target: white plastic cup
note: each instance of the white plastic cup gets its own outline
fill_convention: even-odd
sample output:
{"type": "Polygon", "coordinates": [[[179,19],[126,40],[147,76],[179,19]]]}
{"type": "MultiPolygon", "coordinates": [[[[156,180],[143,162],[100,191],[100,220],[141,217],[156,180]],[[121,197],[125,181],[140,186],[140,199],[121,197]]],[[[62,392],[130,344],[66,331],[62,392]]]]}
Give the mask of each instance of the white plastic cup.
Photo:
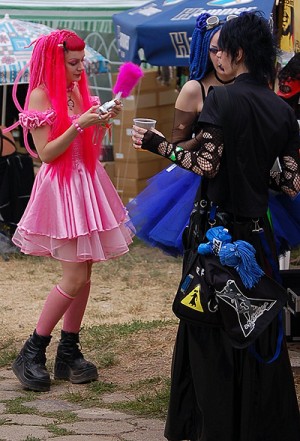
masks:
{"type": "MultiPolygon", "coordinates": [[[[156,122],[157,121],[153,119],[143,118],[134,118],[133,121],[134,125],[145,129],[150,130],[153,128],[155,128],[156,122]]],[[[139,152],[146,152],[147,150],[141,148],[136,150],[139,152]]]]}
{"type": "Polygon", "coordinates": [[[134,125],[135,125],[139,127],[144,128],[148,130],[150,130],[153,128],[155,128],[156,122],[157,121],[153,119],[143,118],[135,118],[133,119],[134,125]]]}

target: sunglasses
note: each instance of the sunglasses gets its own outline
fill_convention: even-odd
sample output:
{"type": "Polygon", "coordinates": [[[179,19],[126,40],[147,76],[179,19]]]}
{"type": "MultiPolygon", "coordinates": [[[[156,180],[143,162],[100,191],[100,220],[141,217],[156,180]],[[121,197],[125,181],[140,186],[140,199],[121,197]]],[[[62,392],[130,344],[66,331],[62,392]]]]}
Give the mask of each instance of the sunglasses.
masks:
{"type": "Polygon", "coordinates": [[[218,53],[219,49],[214,47],[210,47],[209,50],[209,52],[213,54],[214,55],[216,55],[218,53]]]}
{"type": "Polygon", "coordinates": [[[207,30],[210,29],[211,29],[223,23],[231,20],[238,17],[239,16],[232,14],[230,14],[226,16],[226,19],[221,21],[219,17],[217,16],[211,16],[207,18],[206,22],[206,26],[207,30]]]}
{"type": "Polygon", "coordinates": [[[289,86],[285,84],[281,84],[280,86],[279,84],[279,89],[283,94],[287,94],[292,92],[292,88],[289,86]]]}

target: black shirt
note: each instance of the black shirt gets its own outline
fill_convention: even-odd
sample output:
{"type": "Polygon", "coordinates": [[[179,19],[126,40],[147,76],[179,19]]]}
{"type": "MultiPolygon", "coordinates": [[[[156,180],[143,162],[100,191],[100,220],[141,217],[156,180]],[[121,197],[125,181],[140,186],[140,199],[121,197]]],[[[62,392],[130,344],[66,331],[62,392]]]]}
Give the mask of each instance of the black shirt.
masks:
{"type": "MultiPolygon", "coordinates": [[[[208,195],[210,199],[227,211],[232,212],[231,196],[229,190],[227,160],[234,160],[234,181],[236,208],[236,214],[243,216],[261,216],[266,213],[268,202],[268,189],[270,177],[270,170],[277,156],[283,161],[283,156],[289,156],[297,158],[299,146],[299,127],[294,113],[290,107],[285,103],[269,88],[260,85],[248,74],[242,74],[236,80],[234,84],[226,86],[232,103],[231,126],[233,133],[234,150],[236,154],[236,158],[231,158],[226,155],[226,140],[218,174],[208,182],[208,195]]],[[[212,124],[222,127],[221,113],[213,89],[208,95],[207,99],[199,118],[200,125],[212,124]]]]}

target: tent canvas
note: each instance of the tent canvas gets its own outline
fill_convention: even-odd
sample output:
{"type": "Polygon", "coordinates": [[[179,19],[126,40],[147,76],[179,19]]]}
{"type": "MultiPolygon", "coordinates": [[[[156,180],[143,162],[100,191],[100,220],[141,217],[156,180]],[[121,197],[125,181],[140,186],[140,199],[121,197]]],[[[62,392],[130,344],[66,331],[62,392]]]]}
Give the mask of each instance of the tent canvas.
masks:
{"type": "Polygon", "coordinates": [[[195,25],[197,16],[201,13],[206,12],[217,16],[223,21],[227,15],[237,15],[245,11],[263,11],[266,17],[270,17],[274,4],[274,0],[156,0],[139,7],[113,15],[119,56],[122,61],[132,61],[138,64],[145,61],[153,65],[164,66],[187,66],[189,62],[189,56],[190,42],[195,25]],[[141,48],[143,51],[141,57],[141,48]]]}

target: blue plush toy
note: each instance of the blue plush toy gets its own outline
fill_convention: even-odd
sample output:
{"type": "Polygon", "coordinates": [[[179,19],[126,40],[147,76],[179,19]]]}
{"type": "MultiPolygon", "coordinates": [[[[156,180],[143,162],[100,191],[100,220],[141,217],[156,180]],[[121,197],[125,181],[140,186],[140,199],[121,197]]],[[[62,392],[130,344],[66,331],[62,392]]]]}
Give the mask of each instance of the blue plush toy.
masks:
{"type": "Polygon", "coordinates": [[[205,233],[208,240],[208,243],[203,243],[198,246],[198,253],[203,255],[214,254],[218,256],[221,264],[235,268],[241,278],[243,283],[247,289],[251,289],[260,279],[265,274],[257,263],[255,257],[255,250],[253,246],[246,241],[238,240],[232,243],[232,238],[227,229],[221,226],[211,228],[205,233]]]}

